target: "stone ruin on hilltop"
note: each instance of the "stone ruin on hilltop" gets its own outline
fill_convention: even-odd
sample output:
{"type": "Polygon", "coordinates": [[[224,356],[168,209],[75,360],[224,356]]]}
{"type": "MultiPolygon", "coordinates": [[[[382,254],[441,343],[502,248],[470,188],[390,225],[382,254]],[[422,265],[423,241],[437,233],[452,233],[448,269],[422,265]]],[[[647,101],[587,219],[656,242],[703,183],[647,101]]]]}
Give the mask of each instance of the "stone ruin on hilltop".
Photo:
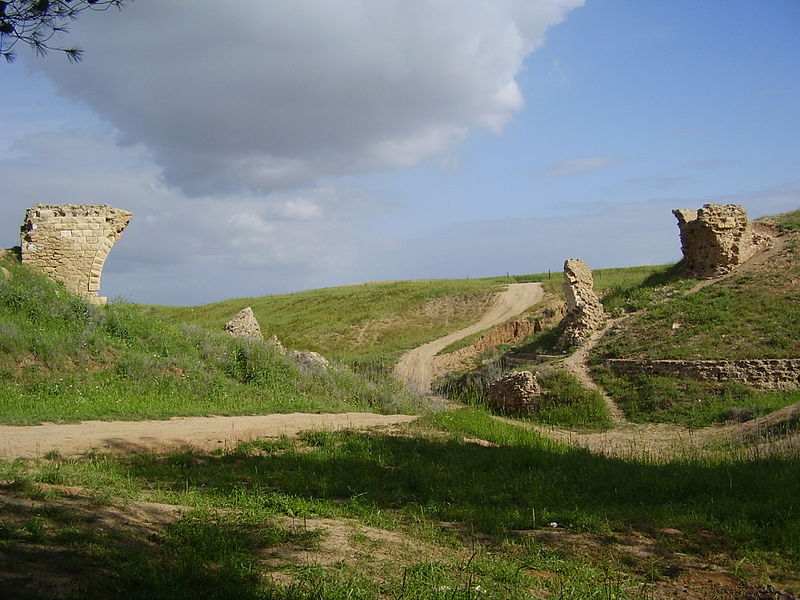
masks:
{"type": "Polygon", "coordinates": [[[677,217],[685,266],[691,274],[701,277],[714,277],[724,275],[749,259],[767,241],[764,237],[755,233],[743,207],[738,205],[706,204],[698,210],[688,209],[674,209],[673,214],[677,217]]]}
{"type": "Polygon", "coordinates": [[[27,210],[21,230],[21,261],[42,271],[54,280],[62,282],[69,291],[82,296],[96,304],[104,304],[108,299],[98,296],[103,266],[110,251],[132,219],[132,213],[105,205],[38,205],[27,210]]]}
{"type": "Polygon", "coordinates": [[[567,313],[561,323],[562,333],[559,342],[560,348],[568,348],[580,345],[605,324],[606,317],[602,304],[593,289],[593,278],[591,270],[586,263],[578,259],[566,259],[564,266],[564,282],[563,286],[567,307],[567,313]]]}

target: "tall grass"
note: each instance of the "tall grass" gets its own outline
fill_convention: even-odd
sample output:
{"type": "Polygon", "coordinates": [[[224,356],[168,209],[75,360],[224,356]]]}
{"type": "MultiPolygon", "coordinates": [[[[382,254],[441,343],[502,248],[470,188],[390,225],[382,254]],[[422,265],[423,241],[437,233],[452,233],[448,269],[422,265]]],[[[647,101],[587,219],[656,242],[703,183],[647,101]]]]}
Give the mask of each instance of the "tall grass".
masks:
{"type": "Polygon", "coordinates": [[[12,279],[0,283],[0,421],[8,423],[118,418],[127,419],[214,414],[255,414],[292,411],[408,410],[414,406],[414,397],[384,373],[367,369],[357,373],[341,365],[323,374],[301,374],[293,363],[262,342],[238,339],[191,325],[169,323],[122,301],[105,307],[92,306],[65,291],[63,287],[13,262],[5,261],[12,279]]]}

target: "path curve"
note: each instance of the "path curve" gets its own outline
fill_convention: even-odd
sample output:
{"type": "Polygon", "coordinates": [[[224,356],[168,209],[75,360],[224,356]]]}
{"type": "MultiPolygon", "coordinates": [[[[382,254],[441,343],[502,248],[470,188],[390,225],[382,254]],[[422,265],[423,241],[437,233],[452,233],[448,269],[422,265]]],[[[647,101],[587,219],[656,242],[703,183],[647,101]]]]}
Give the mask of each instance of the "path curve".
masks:
{"type": "Polygon", "coordinates": [[[543,299],[544,291],[541,283],[520,283],[508,285],[505,290],[497,294],[492,305],[479,321],[469,326],[411,350],[402,356],[395,368],[395,376],[405,383],[407,387],[420,394],[430,394],[434,371],[433,367],[434,357],[449,345],[464,338],[504,322],[520,314],[543,299]]]}
{"type": "Polygon", "coordinates": [[[164,420],[134,421],[89,421],[67,424],[46,424],[31,426],[0,426],[0,458],[36,458],[55,451],[64,456],[79,455],[93,450],[125,452],[171,450],[188,447],[204,450],[231,448],[240,442],[261,438],[295,437],[302,431],[331,431],[392,426],[411,422],[418,417],[407,415],[383,415],[366,413],[316,414],[293,413],[256,416],[239,416],[183,417],[164,420]]]}

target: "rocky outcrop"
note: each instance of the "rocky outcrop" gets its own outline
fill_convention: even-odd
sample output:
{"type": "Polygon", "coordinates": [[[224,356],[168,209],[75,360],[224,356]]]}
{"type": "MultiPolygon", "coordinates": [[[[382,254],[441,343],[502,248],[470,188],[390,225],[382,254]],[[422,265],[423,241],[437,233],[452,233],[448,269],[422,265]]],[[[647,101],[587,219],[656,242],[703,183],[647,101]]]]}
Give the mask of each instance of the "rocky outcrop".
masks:
{"type": "Polygon", "coordinates": [[[21,228],[21,261],[44,272],[53,279],[63,283],[69,291],[85,297],[93,303],[104,304],[107,298],[98,296],[103,266],[111,249],[120,237],[132,218],[132,213],[105,205],[38,205],[26,211],[24,223],[21,228]]]}
{"type": "Polygon", "coordinates": [[[259,324],[251,307],[246,307],[234,316],[224,327],[225,331],[233,337],[239,337],[262,340],[263,336],[259,324]]]}
{"type": "Polygon", "coordinates": [[[605,324],[606,317],[602,304],[593,289],[593,278],[591,270],[584,262],[578,259],[566,259],[564,266],[564,282],[563,286],[567,309],[566,314],[561,324],[562,332],[559,342],[560,348],[568,348],[580,345],[605,324]]]}
{"type": "Polygon", "coordinates": [[[752,226],[743,207],[738,205],[706,204],[698,210],[688,209],[674,209],[673,213],[678,221],[684,263],[688,272],[699,277],[714,277],[726,274],[750,258],[760,247],[767,244],[768,240],[762,234],[754,234],[752,226]]]}
{"type": "Polygon", "coordinates": [[[487,391],[487,402],[492,410],[505,414],[514,414],[521,415],[530,414],[536,411],[542,391],[535,374],[529,371],[510,372],[490,384],[487,391]]]}
{"type": "Polygon", "coordinates": [[[789,390],[800,389],[800,359],[756,359],[734,360],[648,360],[626,359],[610,359],[605,362],[614,372],[626,375],[648,375],[681,377],[707,381],[725,382],[730,381],[765,390],[789,390]]]}

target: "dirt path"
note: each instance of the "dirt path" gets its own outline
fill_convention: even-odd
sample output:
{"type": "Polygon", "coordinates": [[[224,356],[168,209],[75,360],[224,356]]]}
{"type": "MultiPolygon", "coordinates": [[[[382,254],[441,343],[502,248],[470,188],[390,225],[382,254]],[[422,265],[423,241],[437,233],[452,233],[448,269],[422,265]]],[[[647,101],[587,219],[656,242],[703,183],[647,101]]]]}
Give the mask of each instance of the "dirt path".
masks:
{"type": "Polygon", "coordinates": [[[187,447],[209,450],[234,447],[238,442],[267,437],[296,436],[301,432],[311,430],[332,431],[346,429],[385,427],[411,422],[418,417],[405,415],[381,415],[368,413],[314,414],[294,413],[258,416],[212,417],[191,417],[152,421],[88,421],[71,424],[47,424],[32,426],[0,426],[0,458],[35,458],[50,452],[57,452],[64,456],[78,455],[93,450],[125,452],[146,451],[159,451],[187,447]]]}
{"type": "Polygon", "coordinates": [[[541,283],[509,284],[506,290],[497,295],[492,306],[479,321],[465,328],[411,350],[402,356],[395,369],[395,375],[411,389],[421,394],[430,394],[433,377],[433,364],[436,354],[451,344],[471,335],[502,323],[523,312],[543,299],[544,293],[541,283]]]}
{"type": "Polygon", "coordinates": [[[617,319],[609,320],[604,327],[596,332],[579,348],[564,360],[563,364],[565,368],[577,378],[584,387],[594,390],[600,393],[604,401],[611,419],[616,427],[627,423],[624,413],[613,399],[594,380],[591,375],[588,362],[591,351],[607,331],[622,321],[626,317],[622,317],[617,319]]]}

